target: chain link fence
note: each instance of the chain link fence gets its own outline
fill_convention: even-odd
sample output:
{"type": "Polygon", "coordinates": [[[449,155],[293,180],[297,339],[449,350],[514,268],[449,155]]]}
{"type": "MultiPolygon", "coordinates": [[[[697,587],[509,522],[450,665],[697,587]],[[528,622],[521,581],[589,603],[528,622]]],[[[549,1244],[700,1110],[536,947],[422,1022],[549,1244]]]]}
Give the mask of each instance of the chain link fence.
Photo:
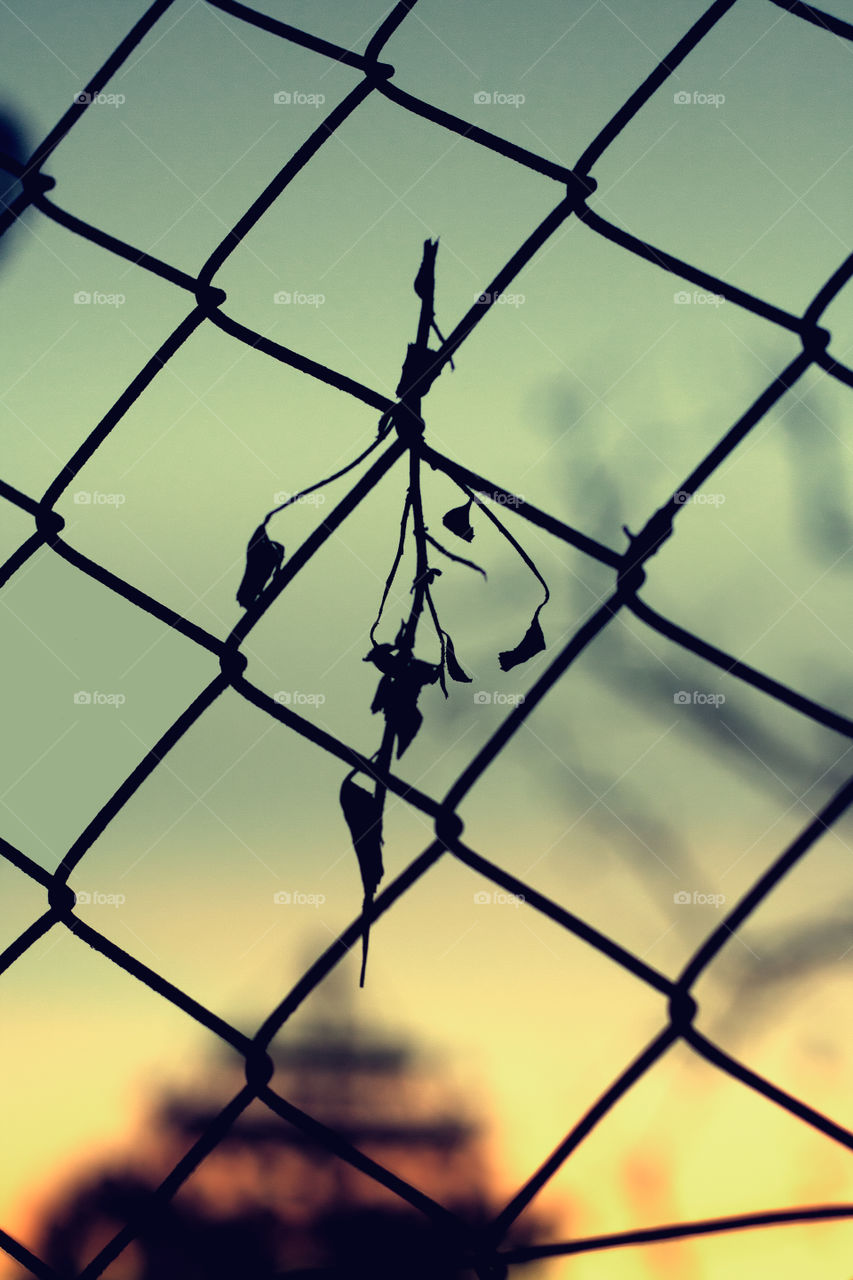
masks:
{"type": "MultiPolygon", "coordinates": [[[[676,531],[680,510],[806,372],[813,368],[853,388],[853,369],[833,357],[820,317],[853,275],[853,256],[842,262],[799,316],[631,235],[596,212],[594,170],[609,146],[738,0],[716,0],[638,86],[570,168],[500,137],[400,88],[382,51],[416,6],[413,0],[394,5],[360,54],[232,0],[207,1],[238,21],[360,72],[360,82],[326,115],[225,236],[195,276],[64,211],[52,199],[46,163],[133,52],[167,15],[173,0],[157,0],[107,59],[25,165],[3,158],[20,187],[2,215],[4,232],[28,208],[184,292],[189,311],[38,498],[0,480],[0,496],[33,519],[34,530],[1,567],[4,586],[45,546],[75,570],[218,658],[221,672],[190,702],[91,820],[53,873],[4,839],[0,843],[3,859],[46,891],[47,908],[0,956],[3,972],[52,930],[67,930],[243,1055],[247,1081],[153,1193],[145,1216],[155,1217],[255,1100],[420,1212],[456,1259],[482,1279],[503,1276],[535,1260],[777,1224],[853,1217],[853,1205],[832,1205],[677,1223],[614,1235],[515,1247],[501,1246],[513,1223],[613,1107],[680,1040],[710,1064],[834,1141],[853,1148],[853,1134],[743,1064],[696,1028],[693,987],[744,923],[848,808],[853,798],[853,778],[844,784],[708,935],[675,980],[471,847],[457,812],[463,800],[558,681],[571,678],[573,663],[620,614],[631,614],[652,631],[825,728],[853,739],[852,720],[749,665],[655,611],[641,598],[646,563],[676,531]],[[566,1135],[486,1229],[474,1229],[273,1090],[269,1046],[290,1017],[379,918],[444,858],[455,858],[571,933],[668,1000],[666,1024],[566,1135]],[[420,791],[393,768],[390,751],[370,759],[249,681],[241,647],[254,627],[395,464],[405,458],[429,464],[475,497],[510,506],[514,515],[596,561],[614,575],[611,592],[551,659],[522,702],[514,706],[442,797],[420,791]],[[461,464],[412,427],[434,381],[539,249],[572,217],[612,244],[797,336],[803,348],[697,462],[668,500],[617,551],[461,464]],[[434,839],[364,910],[306,971],[250,1038],[77,916],[69,879],[95,843],[180,739],[230,689],[306,742],[421,812],[434,826],[434,839]],[[54,508],[75,478],[191,335],[207,325],[373,408],[382,416],[374,459],[303,543],[244,601],[245,609],[227,637],[212,633],[74,548],[63,536],[64,521],[54,508]],[[431,310],[423,307],[418,339],[394,402],[340,372],[243,325],[228,315],[216,275],[270,207],[350,116],[374,96],[554,181],[560,197],[446,337],[428,349],[431,310]]],[[[771,0],[793,20],[816,25],[831,39],[853,40],[853,25],[797,0],[771,0]]],[[[106,1242],[81,1275],[99,1276],[146,1226],[137,1218],[106,1242]]],[[[11,1235],[0,1233],[3,1249],[33,1275],[47,1280],[54,1271],[11,1235]]]]}

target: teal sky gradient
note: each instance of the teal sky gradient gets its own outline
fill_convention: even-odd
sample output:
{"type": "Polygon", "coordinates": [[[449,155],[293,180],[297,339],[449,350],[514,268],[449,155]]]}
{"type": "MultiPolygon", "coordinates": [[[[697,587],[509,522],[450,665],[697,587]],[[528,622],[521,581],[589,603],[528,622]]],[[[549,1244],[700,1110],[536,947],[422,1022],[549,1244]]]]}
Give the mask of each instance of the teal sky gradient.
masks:
{"type": "MultiPolygon", "coordinates": [[[[841,782],[850,762],[848,742],[674,646],[626,614],[582,656],[461,806],[470,845],[673,975],[718,920],[713,906],[674,907],[674,891],[720,892],[733,904],[841,782]],[[673,702],[679,689],[726,698],[721,707],[673,702]]],[[[442,451],[621,552],[627,527],[635,533],[801,347],[796,336],[610,243],[573,217],[538,252],[463,345],[424,402],[427,439],[442,451]]],[[[229,691],[185,736],[84,858],[71,886],[126,898],[119,908],[91,905],[84,919],[221,1015],[250,1031],[360,909],[359,873],[337,802],[343,767],[229,691]],[[281,890],[323,895],[319,908],[276,905],[281,890]]],[[[591,208],[620,228],[798,316],[850,251],[850,45],[760,0],[740,0],[599,159],[591,208]]],[[[418,315],[413,283],[425,237],[439,237],[435,318],[446,335],[565,191],[556,183],[373,94],[328,141],[217,272],[227,315],[392,399],[418,315]]],[[[281,492],[296,492],[353,459],[374,437],[377,411],[203,323],[121,420],[57,503],[70,544],[219,637],[234,625],[247,538],[281,492]]],[[[519,1182],[666,1020],[666,1002],[530,909],[474,903],[487,883],[448,857],[374,928],[362,1011],[445,1048],[486,1089],[513,1182],[519,1182]],[[621,1016],[612,1028],[598,1019],[608,1000],[621,1016]]],[[[193,275],[289,157],[360,80],[358,71],[255,29],[198,0],[177,0],[103,91],[125,100],[92,104],[46,164],[60,208],[193,275]]],[[[642,598],[669,618],[815,699],[850,715],[849,389],[812,368],[711,478],[649,567],[642,598]]],[[[42,548],[2,593],[7,722],[0,834],[52,872],[93,815],[219,667],[213,657],[42,548]],[[121,706],[75,704],[79,690],[122,696],[121,706]]],[[[687,0],[650,4],[421,0],[383,50],[399,87],[550,160],[568,166],[706,6],[687,0]]],[[[37,499],[192,305],[192,295],[28,210],[2,261],[4,479],[37,499]],[[122,301],[74,302],[80,291],[122,301]]],[[[78,941],[55,930],[3,976],[0,1017],[19,1027],[24,1046],[4,1098],[24,1195],[80,1145],[121,1135],[143,1077],[166,1078],[178,1056],[206,1052],[209,1035],[78,941]],[[58,1054],[68,1052],[68,1093],[43,1100],[58,1054]]],[[[436,556],[438,609],[473,684],[423,694],[424,728],[398,767],[401,775],[439,797],[613,584],[613,572],[505,510],[498,512],[549,581],[553,599],[542,615],[548,651],[504,676],[496,655],[519,641],[541,593],[512,550],[481,518],[469,549],[489,580],[436,556]]],[[[379,745],[374,669],[362,663],[397,535],[407,475],[399,462],[270,610],[245,644],[249,677],[267,692],[311,697],[297,709],[368,755],[379,745]]],[[[3,99],[35,146],[143,11],[139,0],[13,1],[4,6],[3,99]]],[[[849,826],[840,825],[757,914],[749,946],[850,903],[849,826]]],[[[755,1052],[805,1087],[813,1067],[795,1055],[816,1037],[843,1063],[851,1051],[827,1000],[814,1029],[795,983],[774,993],[794,1065],[771,1035],[755,1052]]],[[[255,8],[360,52],[387,11],[365,0],[327,5],[267,2],[255,8]]],[[[291,553],[347,491],[350,476],[276,517],[271,529],[291,553]]],[[[388,880],[432,838],[423,817],[394,802],[385,835],[388,880]]],[[[3,865],[3,947],[45,909],[41,889],[3,865]]],[[[726,1129],[751,1116],[680,1062],[660,1072],[681,1101],[707,1089],[726,1129]]],[[[837,360],[850,360],[853,316],[848,288],[823,315],[837,360]]],[[[428,472],[424,492],[431,530],[461,497],[447,478],[428,472]]],[[[29,516],[1,503],[0,550],[8,557],[33,531],[29,516]]],[[[390,597],[381,636],[391,641],[409,600],[410,556],[390,597]]],[[[642,1126],[630,1117],[604,1145],[615,1169],[642,1126]]],[[[737,959],[707,994],[711,1017],[724,1014],[737,959]]],[[[643,1275],[585,1265],[580,1277],[643,1275]]],[[[825,1080],[828,1103],[843,1107],[843,1090],[825,1080]]],[[[418,653],[438,659],[426,630],[418,653]]]]}

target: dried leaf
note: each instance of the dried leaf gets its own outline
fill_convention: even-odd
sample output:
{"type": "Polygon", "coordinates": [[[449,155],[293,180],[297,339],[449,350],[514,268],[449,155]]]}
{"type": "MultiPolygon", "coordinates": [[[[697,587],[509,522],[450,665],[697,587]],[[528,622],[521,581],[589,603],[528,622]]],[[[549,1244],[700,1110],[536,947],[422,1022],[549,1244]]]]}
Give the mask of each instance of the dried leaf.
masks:
{"type": "Polygon", "coordinates": [[[412,658],[405,672],[406,681],[417,687],[417,693],[426,684],[434,684],[438,678],[440,670],[438,665],[412,658]]]}
{"type": "Polygon", "coordinates": [[[507,671],[528,660],[546,648],[541,626],[536,614],[533,619],[527,631],[519,644],[514,649],[499,653],[499,663],[502,670],[507,671]]]}
{"type": "Polygon", "coordinates": [[[244,574],[237,592],[237,601],[240,606],[246,609],[256,602],[281,565],[286,550],[281,543],[271,540],[267,535],[265,525],[261,524],[254,532],[248,544],[244,574]]]}
{"type": "Polygon", "coordinates": [[[376,891],[384,873],[381,848],[383,842],[382,831],[382,812],[375,796],[348,776],[343,782],[340,793],[340,801],[344,817],[349,827],[360,869],[365,895],[372,896],[376,891]]]}
{"type": "Polygon", "coordinates": [[[375,714],[381,712],[384,714],[388,712],[389,706],[389,699],[392,699],[393,689],[393,677],[389,674],[383,674],[378,686],[370,707],[371,712],[375,714]]]}
{"type": "Polygon", "coordinates": [[[467,542],[473,541],[474,535],[474,530],[470,522],[470,511],[473,500],[469,500],[466,504],[450,510],[443,516],[442,523],[446,528],[467,542]]]}
{"type": "Polygon", "coordinates": [[[406,701],[399,699],[388,714],[388,721],[394,729],[397,741],[397,759],[402,756],[415,737],[423,722],[423,717],[414,701],[406,701]]]}
{"type": "Polygon", "coordinates": [[[365,659],[374,663],[383,673],[371,705],[372,713],[382,713],[397,739],[397,753],[398,759],[411,743],[422,724],[422,716],[416,705],[423,685],[435,683],[441,672],[441,666],[410,657],[407,652],[400,652],[396,646],[383,644],[375,646],[365,659]]]}
{"type": "Polygon", "coordinates": [[[384,709],[388,723],[394,730],[397,740],[397,758],[401,757],[413,740],[423,723],[423,717],[416,704],[423,686],[437,682],[441,670],[440,666],[412,658],[392,678],[392,687],[384,696],[384,709]]]}
{"type": "Polygon", "coordinates": [[[375,645],[369,654],[362,661],[373,663],[380,671],[387,673],[393,670],[397,660],[395,653],[396,645],[384,643],[375,645]]]}
{"type": "Polygon", "coordinates": [[[448,674],[454,681],[462,683],[472,683],[471,677],[466,674],[457,660],[452,640],[450,636],[445,633],[445,662],[448,674]]]}
{"type": "MultiPolygon", "coordinates": [[[[384,873],[382,857],[382,807],[374,795],[356,783],[349,775],[341,786],[340,801],[343,814],[348,826],[359,865],[364,892],[364,911],[369,910],[384,873]]],[[[369,922],[363,934],[363,952],[360,985],[364,985],[369,935],[369,922]]]]}

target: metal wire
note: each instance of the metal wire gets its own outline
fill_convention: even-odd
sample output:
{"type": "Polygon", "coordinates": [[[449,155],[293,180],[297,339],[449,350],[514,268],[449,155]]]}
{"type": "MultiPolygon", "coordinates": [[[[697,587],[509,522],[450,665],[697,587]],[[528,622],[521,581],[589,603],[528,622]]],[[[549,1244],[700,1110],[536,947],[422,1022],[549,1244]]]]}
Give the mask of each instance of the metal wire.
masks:
{"type": "MultiPolygon", "coordinates": [[[[34,518],[35,530],[0,567],[0,586],[5,585],[42,547],[220,659],[220,673],[193,699],[93,817],[52,874],[2,838],[0,855],[46,891],[48,907],[0,956],[2,973],[52,929],[66,929],[235,1049],[245,1059],[246,1083],[152,1194],[148,1218],[170,1199],[255,1100],[417,1209],[480,1277],[506,1274],[506,1267],[540,1259],[779,1224],[853,1217],[853,1205],[828,1205],[678,1223],[617,1234],[501,1249],[501,1242],[518,1216],[605,1115],[680,1040],[721,1071],[849,1149],[853,1133],[743,1065],[696,1029],[692,988],[745,921],[853,802],[853,778],[840,789],[711,932],[675,980],[466,844],[457,810],[466,795],[585,648],[624,610],[667,639],[815,722],[853,739],[853,721],[744,663],[652,609],[640,597],[646,563],[675,531],[678,511],[812,365],[853,388],[853,370],[830,355],[821,315],[853,274],[853,255],[842,262],[801,315],[790,313],[616,227],[590,208],[596,163],[636,114],[738,0],[715,0],[620,108],[570,169],[490,133],[395,85],[393,67],[379,60],[389,39],[414,8],[417,0],[400,0],[361,55],[231,0],[206,0],[214,7],[273,36],[359,70],[363,78],[319,124],[216,247],[196,277],[65,211],[47,194],[55,185],[42,168],[124,62],[167,12],[175,0],[155,0],[24,165],[6,156],[1,163],[22,182],[21,193],[0,219],[3,232],[28,208],[193,296],[193,306],[37,499],[0,480],[0,497],[34,518]],[[227,315],[225,292],[215,284],[219,270],[269,208],[337,130],[373,94],[549,178],[565,189],[547,217],[531,232],[440,346],[421,382],[421,397],[521,269],[570,217],[579,218],[590,232],[799,336],[803,349],[728,429],[620,553],[422,442],[422,458],[474,492],[511,505],[516,514],[612,570],[613,591],[556,654],[520,704],[510,712],[441,799],[420,791],[391,770],[369,762],[351,746],[270,697],[247,678],[241,645],[259,620],[408,448],[401,434],[389,442],[336,506],[287,561],[270,591],[242,614],[228,637],[216,636],[73,547],[63,537],[64,520],[54,509],[66,489],[186,340],[204,325],[214,325],[233,338],[384,413],[394,404],[366,385],[254,331],[227,315]],[[250,1038],[75,915],[69,878],[91,847],[180,739],[229,689],[349,767],[360,766],[434,823],[435,839],[377,896],[371,919],[382,916],[448,853],[527,903],[668,999],[669,1017],[659,1033],[576,1124],[485,1231],[470,1228],[425,1194],[358,1150],[333,1129],[295,1107],[271,1087],[270,1043],[288,1019],[361,937],[367,922],[360,914],[301,977],[250,1038]]],[[[791,14],[845,40],[853,40],[853,25],[797,0],[770,0],[791,14]]],[[[124,1227],[79,1274],[88,1280],[99,1275],[146,1226],[139,1218],[124,1227]]],[[[53,1269],[12,1236],[0,1230],[0,1246],[35,1277],[55,1277],[53,1269]]]]}

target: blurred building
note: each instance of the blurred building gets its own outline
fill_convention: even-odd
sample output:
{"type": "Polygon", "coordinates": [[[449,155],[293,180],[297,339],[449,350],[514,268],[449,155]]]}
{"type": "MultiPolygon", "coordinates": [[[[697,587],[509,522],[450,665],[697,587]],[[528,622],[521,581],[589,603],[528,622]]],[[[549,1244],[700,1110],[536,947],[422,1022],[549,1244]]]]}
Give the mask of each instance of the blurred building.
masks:
{"type": "MultiPolygon", "coordinates": [[[[474,1274],[450,1259],[424,1215],[256,1101],[168,1204],[104,1274],[112,1280],[257,1280],[324,1269],[328,1276],[348,1280],[446,1280],[474,1274]]],[[[319,1019],[275,1053],[273,1087],[284,1098],[334,1130],[353,1145],[473,1225],[486,1223],[501,1204],[483,1125],[448,1082],[440,1066],[401,1040],[358,1029],[349,1017],[319,1019]]],[[[151,1191],[203,1132],[244,1080],[237,1059],[232,1065],[217,1064],[197,1092],[176,1092],[161,1099],[138,1146],[120,1163],[96,1169],[47,1213],[38,1253],[61,1275],[76,1276],[106,1242],[149,1204],[151,1191]]],[[[526,1215],[527,1235],[512,1237],[515,1243],[529,1242],[531,1219],[526,1215]]]]}

